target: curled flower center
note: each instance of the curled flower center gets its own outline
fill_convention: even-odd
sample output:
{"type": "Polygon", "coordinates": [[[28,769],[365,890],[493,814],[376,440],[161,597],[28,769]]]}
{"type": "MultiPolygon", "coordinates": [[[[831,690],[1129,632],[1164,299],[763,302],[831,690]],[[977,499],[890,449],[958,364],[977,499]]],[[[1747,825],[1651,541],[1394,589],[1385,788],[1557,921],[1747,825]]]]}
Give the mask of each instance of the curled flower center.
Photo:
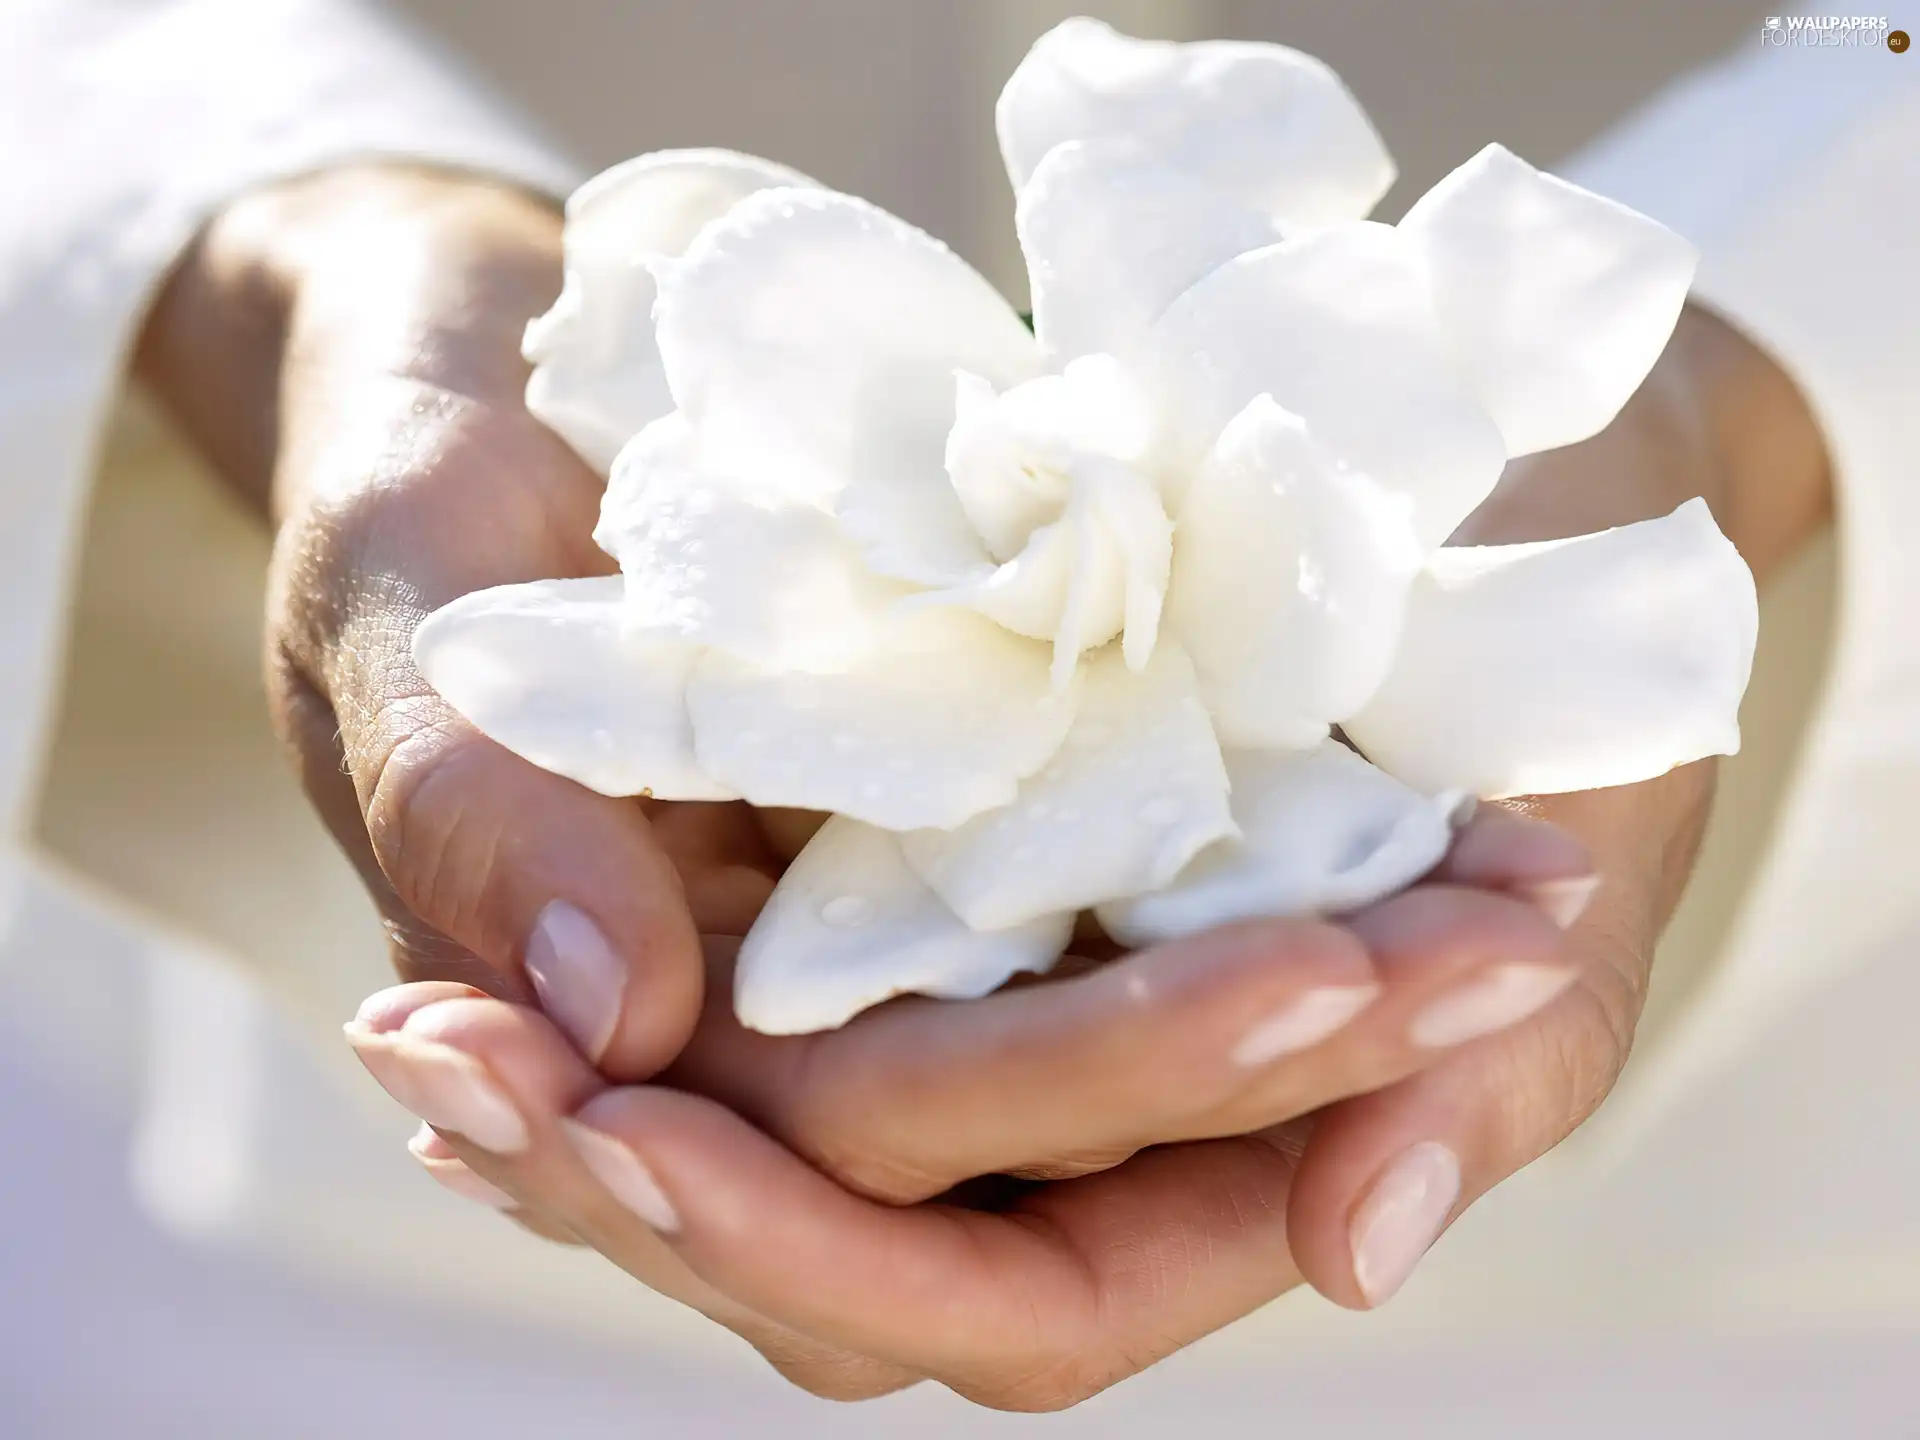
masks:
{"type": "Polygon", "coordinates": [[[999,394],[977,376],[959,375],[955,422],[947,443],[946,462],[951,484],[995,567],[941,594],[946,601],[968,605],[1017,633],[1053,642],[1055,680],[1064,683],[1082,654],[1120,637],[1129,666],[1144,667],[1155,642],[1171,561],[1173,529],[1151,457],[1153,410],[1113,357],[1095,355],[999,394]]]}

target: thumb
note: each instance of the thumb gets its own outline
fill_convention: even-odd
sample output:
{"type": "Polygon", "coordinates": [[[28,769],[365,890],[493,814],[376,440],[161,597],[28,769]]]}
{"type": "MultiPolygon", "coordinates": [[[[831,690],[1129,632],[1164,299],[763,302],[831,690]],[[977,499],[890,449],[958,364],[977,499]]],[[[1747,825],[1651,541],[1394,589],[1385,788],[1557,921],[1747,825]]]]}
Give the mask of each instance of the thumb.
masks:
{"type": "Polygon", "coordinates": [[[402,651],[385,666],[354,667],[357,674],[383,677],[372,693],[348,693],[337,708],[290,662],[274,667],[275,711],[317,807],[357,865],[383,915],[402,980],[457,980],[506,998],[536,1001],[589,1061],[615,1080],[646,1079],[672,1061],[690,1037],[703,1000],[704,972],[699,941],[677,874],[639,804],[597,794],[533,766],[480,735],[433,694],[402,651]]]}
{"type": "MultiPolygon", "coordinates": [[[[1543,906],[1566,926],[1565,951],[1576,972],[1574,982],[1550,996],[1524,971],[1445,997],[1411,1023],[1443,1032],[1451,1051],[1429,1068],[1388,1088],[1341,1102],[1321,1113],[1308,1140],[1289,1203],[1289,1238],[1303,1275],[1328,1298],[1353,1308],[1380,1305],[1400,1288],[1433,1242],[1474,1200],[1562,1141],[1603,1103],[1626,1061],[1645,993],[1654,947],[1686,876],[1711,791],[1711,767],[1690,766],[1648,783],[1526,802],[1527,809],[1579,835],[1605,881],[1542,897],[1543,906]]],[[[1507,846],[1524,822],[1508,817],[1485,840],[1507,846]]],[[[1448,862],[1470,868],[1484,861],[1467,853],[1448,862]]]]}

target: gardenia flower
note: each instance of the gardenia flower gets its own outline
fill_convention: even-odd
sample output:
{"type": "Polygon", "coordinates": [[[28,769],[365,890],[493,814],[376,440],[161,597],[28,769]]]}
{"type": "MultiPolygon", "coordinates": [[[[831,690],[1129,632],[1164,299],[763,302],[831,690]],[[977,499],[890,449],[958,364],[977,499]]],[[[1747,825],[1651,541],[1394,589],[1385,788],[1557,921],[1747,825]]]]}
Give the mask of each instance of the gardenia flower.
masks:
{"type": "Polygon", "coordinates": [[[1645,376],[1674,326],[1696,261],[1689,244],[1649,219],[1487,147],[1390,226],[1363,219],[1395,175],[1377,134],[1340,80],[1315,59],[1271,44],[1141,42],[1082,18],[1043,36],[1007,83],[996,114],[1032,288],[1032,326],[941,243],[869,204],[762,161],[721,151],[649,154],[597,177],[568,204],[565,293],[527,335],[530,407],[610,477],[596,537],[622,574],[512,586],[469,595],[428,618],[414,648],[427,679],[482,731],[529,760],[607,794],[806,808],[832,815],[787,871],[740,952],[735,1003],[744,1024],[773,1033],[820,1030],[900,992],[969,998],[1054,962],[1086,909],[1120,942],[1142,944],[1253,915],[1342,912],[1405,886],[1435,865],[1466,799],[1615,786],[1734,748],[1757,622],[1752,577],[1699,500],[1645,523],[1547,544],[1446,547],[1513,457],[1583,439],[1605,426],[1645,376]]]}

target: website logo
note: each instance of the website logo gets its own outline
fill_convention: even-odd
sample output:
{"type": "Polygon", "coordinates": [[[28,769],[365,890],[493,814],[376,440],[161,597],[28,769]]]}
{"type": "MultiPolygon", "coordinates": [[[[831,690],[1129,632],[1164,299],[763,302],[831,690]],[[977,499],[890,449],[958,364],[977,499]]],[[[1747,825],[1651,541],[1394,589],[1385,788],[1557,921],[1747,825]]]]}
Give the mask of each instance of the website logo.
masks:
{"type": "Polygon", "coordinates": [[[1761,33],[1762,44],[1773,47],[1876,48],[1884,45],[1895,53],[1903,53],[1909,43],[1906,32],[1891,29],[1888,16],[1786,15],[1765,17],[1761,33]]]}

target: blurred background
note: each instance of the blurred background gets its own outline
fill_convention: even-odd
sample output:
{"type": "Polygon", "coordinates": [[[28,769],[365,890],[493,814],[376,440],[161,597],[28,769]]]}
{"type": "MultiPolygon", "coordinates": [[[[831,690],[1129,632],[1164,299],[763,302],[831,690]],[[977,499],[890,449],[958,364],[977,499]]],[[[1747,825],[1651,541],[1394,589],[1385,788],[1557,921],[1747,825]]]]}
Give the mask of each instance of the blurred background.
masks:
{"type": "MultiPolygon", "coordinates": [[[[219,963],[218,948],[262,949],[251,927],[277,885],[339,890],[340,931],[276,938],[288,986],[335,1017],[384,980],[378,936],[343,865],[314,826],[296,853],[248,856],[251,814],[300,808],[286,788],[219,797],[232,822],[230,877],[253,869],[253,905],[210,920],[213,942],[149,937],[137,985],[104,956],[127,937],[76,908],[59,973],[0,974],[0,1436],[227,1436],[192,1419],[197,1393],[246,1394],[261,1436],[390,1433],[436,1434],[436,1385],[482,1394],[503,1435],[967,1436],[1043,1426],[1060,1435],[1239,1434],[1657,1436],[1920,1436],[1920,1255],[1890,1253],[1874,1227],[1912,1214],[1918,1192],[1862,1197],[1802,1162],[1840,1118],[1789,1072],[1765,1124],[1705,1092],[1691,1122],[1638,1158],[1686,1175],[1687,1212],[1636,1210],[1630,1187],[1609,1195],[1604,1160],[1581,1182],[1579,1206],[1521,1204],[1533,1172],[1475,1211],[1391,1311],[1361,1320],[1297,1296],[1065,1417],[989,1416],[928,1390],[849,1410],[791,1392],[743,1348],[572,1256],[560,1257],[443,1195],[412,1171],[398,1143],[412,1127],[350,1067],[219,963]],[[1797,1275],[1798,1251],[1769,1276],[1690,1270],[1689,1233],[1741,1223],[1741,1195],[1718,1177],[1751,1174],[1772,1154],[1783,1186],[1805,1186],[1807,1226],[1858,1271],[1843,1305],[1797,1275]],[[92,1053],[77,1088],[46,1083],[33,1035],[7,1033],[8,999],[32,989],[34,1004],[85,1016],[92,1053]],[[1524,1287],[1480,1285],[1474,1257],[1494,1247],[1540,1258],[1524,1287]],[[389,1242],[392,1215],[429,1218],[433,1244],[389,1242]],[[111,1371],[72,1361],[75,1334],[111,1371]],[[487,1246],[484,1283],[461,1262],[487,1246]],[[147,1343],[157,1326],[175,1342],[163,1355],[147,1343]]],[[[1550,168],[1679,74],[1759,39],[1760,7],[1737,0],[1353,0],[1315,4],[1273,0],[392,0],[392,7],[471,66],[591,169],[661,146],[721,145],[769,155],[893,210],[950,242],[1013,296],[1024,286],[990,116],[998,86],[1034,38],[1066,15],[1091,12],[1139,35],[1275,39],[1325,58],[1370,111],[1402,169],[1384,219],[1491,139],[1550,168]]],[[[80,888],[97,880],[164,917],[205,888],[159,846],[120,843],[88,821],[80,777],[152,788],[152,805],[203,804],[195,757],[273,744],[265,729],[221,738],[138,726],[126,698],[181,672],[138,631],[139,590],[115,589],[131,555],[178,525],[227,536],[226,564],[172,577],[176,603],[203,608],[218,660],[198,677],[205,686],[251,686],[263,540],[203,478],[180,471],[177,496],[136,498],[93,527],[77,626],[122,629],[119,666],[70,674],[41,838],[80,888]]],[[[1748,748],[1763,759],[1790,748],[1814,690],[1825,609],[1798,605],[1800,644],[1767,629],[1748,748]]],[[[1735,787],[1680,935],[1714,925],[1714,870],[1748,854],[1776,796],[1735,787]]],[[[1652,1026],[1691,981],[1679,964],[1663,972],[1652,1026]]],[[[1828,574],[1817,554],[1787,583],[1817,597],[1828,574]]],[[[1807,1027],[1842,1026],[1842,994],[1803,1016],[1807,1027]]],[[[134,420],[115,446],[158,446],[152,421],[134,420]]],[[[1828,1078],[1834,1095],[1878,1082],[1867,1072],[1828,1078]]],[[[29,899],[55,921],[66,892],[54,887],[29,899]]]]}
{"type": "Polygon", "coordinates": [[[1004,79],[1037,35],[1071,14],[1094,14],[1131,33],[1178,38],[1228,37],[1279,41],[1323,58],[1339,72],[1374,118],[1402,172],[1381,213],[1390,220],[1455,164],[1495,138],[1538,165],[1560,160],[1671,78],[1744,42],[1756,45],[1761,6],[1734,0],[1613,0],[1354,0],[1317,4],[1272,0],[1056,0],[816,0],[774,5],[755,0],[604,3],[600,0],[397,0],[395,9],[419,19],[595,168],[647,148],[713,144],[776,156],[835,187],[865,195],[945,239],[1010,291],[1024,284],[1013,239],[1011,199],[995,146],[990,109],[1004,79]]]}

